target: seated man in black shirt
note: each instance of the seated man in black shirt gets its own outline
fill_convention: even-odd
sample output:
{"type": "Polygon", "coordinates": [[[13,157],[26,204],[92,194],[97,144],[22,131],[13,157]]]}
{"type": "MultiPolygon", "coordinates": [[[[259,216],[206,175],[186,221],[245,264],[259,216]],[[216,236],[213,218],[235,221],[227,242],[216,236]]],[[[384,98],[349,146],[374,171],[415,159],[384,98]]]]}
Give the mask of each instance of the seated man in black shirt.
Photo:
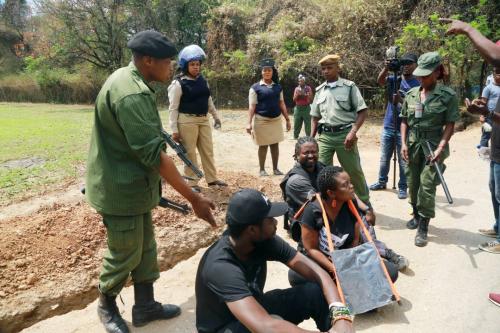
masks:
{"type": "MultiPolygon", "coordinates": [[[[290,220],[292,227],[285,224],[285,229],[290,229],[291,234],[293,239],[299,243],[298,247],[301,252],[303,249],[300,237],[301,228],[299,223],[292,218],[295,214],[308,199],[318,191],[317,182],[318,175],[325,165],[318,161],[318,143],[314,138],[305,136],[298,139],[296,144],[294,157],[297,162],[293,168],[287,173],[280,184],[283,196],[289,207],[286,220],[290,220]]],[[[368,228],[381,256],[396,265],[399,271],[405,270],[409,265],[409,261],[405,258],[386,246],[386,244],[376,239],[374,228],[376,217],[372,207],[368,206],[354,194],[359,212],[364,218],[366,227],[368,228]]]]}
{"type": "Polygon", "coordinates": [[[244,189],[234,194],[229,203],[226,217],[227,229],[220,239],[206,251],[199,264],[196,280],[196,325],[199,333],[235,333],[312,332],[296,327],[301,322],[312,317],[321,331],[344,333],[354,332],[352,324],[353,317],[346,306],[340,302],[339,294],[331,277],[315,263],[296,251],[276,234],[276,217],[284,214],[288,208],[286,203],[271,203],[265,195],[258,191],[250,189],[244,189]],[[266,276],[266,261],[280,261],[303,276],[312,281],[293,288],[263,292],[266,276]]]}

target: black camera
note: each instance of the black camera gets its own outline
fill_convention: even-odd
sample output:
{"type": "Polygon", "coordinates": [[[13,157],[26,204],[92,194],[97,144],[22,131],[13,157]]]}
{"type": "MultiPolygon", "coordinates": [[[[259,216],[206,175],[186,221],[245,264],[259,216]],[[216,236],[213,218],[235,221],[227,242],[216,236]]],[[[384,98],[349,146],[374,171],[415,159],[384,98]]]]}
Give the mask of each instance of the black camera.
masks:
{"type": "Polygon", "coordinates": [[[392,46],[387,49],[386,54],[387,66],[390,71],[397,72],[401,69],[401,67],[412,63],[412,60],[408,59],[401,59],[401,60],[398,58],[399,48],[398,46],[392,46]]]}
{"type": "Polygon", "coordinates": [[[399,71],[402,65],[402,64],[398,58],[399,48],[398,46],[392,46],[387,49],[386,54],[387,66],[389,70],[395,72],[399,71]]]}

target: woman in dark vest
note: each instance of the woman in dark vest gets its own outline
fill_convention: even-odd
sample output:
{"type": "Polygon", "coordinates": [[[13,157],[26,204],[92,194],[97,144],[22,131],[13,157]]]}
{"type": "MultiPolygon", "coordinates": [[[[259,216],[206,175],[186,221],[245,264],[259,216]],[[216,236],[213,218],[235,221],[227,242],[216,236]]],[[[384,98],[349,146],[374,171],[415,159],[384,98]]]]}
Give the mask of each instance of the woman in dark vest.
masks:
{"type": "MultiPolygon", "coordinates": [[[[191,45],[184,48],[179,54],[179,68],[181,72],[174,80],[168,88],[169,106],[169,121],[173,139],[183,144],[191,161],[198,166],[196,153],[197,149],[201,159],[206,180],[209,186],[227,186],[227,184],[217,179],[217,173],[214,161],[212,135],[211,128],[207,113],[211,114],[214,120],[214,128],[218,129],[222,125],[210,94],[208,83],[201,74],[201,65],[206,56],[203,50],[197,45],[191,45]]],[[[200,192],[196,176],[190,168],[185,165],[184,174],[188,179],[193,191],[200,192]]]]}
{"type": "Polygon", "coordinates": [[[260,172],[260,176],[267,176],[265,169],[265,163],[268,147],[270,147],[274,175],[284,175],[278,168],[279,148],[279,142],[283,141],[284,137],[281,116],[285,118],[287,132],[291,127],[290,121],[283,98],[282,86],[278,83],[278,73],[274,65],[274,60],[270,59],[265,59],[260,63],[261,79],[258,83],[253,84],[249,92],[249,121],[246,129],[248,133],[252,135],[255,144],[259,146],[258,153],[260,172]]]}

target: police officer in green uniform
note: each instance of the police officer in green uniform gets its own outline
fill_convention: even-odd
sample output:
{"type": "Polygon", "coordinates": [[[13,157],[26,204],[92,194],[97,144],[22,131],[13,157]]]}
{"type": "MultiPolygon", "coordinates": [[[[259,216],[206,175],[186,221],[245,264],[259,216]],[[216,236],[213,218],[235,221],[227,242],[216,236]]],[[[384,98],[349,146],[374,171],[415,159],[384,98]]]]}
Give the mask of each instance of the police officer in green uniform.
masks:
{"type": "Polygon", "coordinates": [[[438,163],[443,171],[446,166],[442,163],[449,155],[449,148],[448,143],[453,133],[455,122],[459,119],[458,100],[455,92],[449,87],[437,83],[443,77],[444,69],[441,63],[441,58],[437,52],[430,52],[422,55],[418,60],[418,66],[413,73],[421,83],[420,87],[413,88],[408,92],[403,104],[401,115],[402,119],[401,129],[402,149],[401,148],[403,158],[407,163],[406,173],[410,197],[410,203],[413,209],[413,218],[406,224],[409,229],[418,229],[415,239],[415,245],[421,247],[427,244],[428,227],[430,219],[435,217],[435,199],[436,187],[439,183],[439,179],[433,163],[438,163]],[[433,149],[433,158],[426,145],[427,140],[433,149]]]}
{"type": "Polygon", "coordinates": [[[96,100],[94,122],[87,164],[86,185],[87,200],[102,216],[107,232],[107,246],[99,280],[99,294],[98,315],[107,332],[119,333],[130,332],[116,305],[116,298],[130,275],[134,284],[135,305],[132,310],[132,322],[134,326],[142,326],[153,320],[170,318],[180,314],[180,307],[173,305],[163,305],[154,300],[153,283],[159,276],[156,245],[150,211],[158,204],[160,197],[160,175],[191,203],[197,216],[215,225],[211,210],[215,207],[211,201],[193,192],[180,175],[175,165],[165,152],[166,146],[161,134],[162,124],[156,106],[154,90],[149,85],[152,81],[167,82],[171,75],[171,59],[177,52],[174,46],[159,32],[150,30],[137,33],[126,45],[132,50],[133,60],[127,67],[119,68],[105,82],[96,100]]]}
{"type": "Polygon", "coordinates": [[[340,164],[350,176],[358,197],[370,207],[369,198],[369,192],[361,165],[359,153],[356,142],[357,138],[356,134],[367,117],[367,107],[361,94],[354,82],[339,77],[340,57],[335,54],[326,56],[319,61],[322,73],[326,81],[316,88],[316,94],[311,108],[312,124],[312,137],[319,133],[319,160],[326,165],[333,165],[333,156],[336,152],[340,164]]]}

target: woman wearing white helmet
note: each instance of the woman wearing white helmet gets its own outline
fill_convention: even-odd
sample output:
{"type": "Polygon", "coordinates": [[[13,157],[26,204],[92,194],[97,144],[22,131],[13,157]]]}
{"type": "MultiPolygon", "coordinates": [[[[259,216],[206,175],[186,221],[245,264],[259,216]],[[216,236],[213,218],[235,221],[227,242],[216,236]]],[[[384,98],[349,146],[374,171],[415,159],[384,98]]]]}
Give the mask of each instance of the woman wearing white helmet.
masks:
{"type": "MultiPolygon", "coordinates": [[[[211,114],[214,120],[214,128],[219,129],[222,123],[219,118],[211,96],[208,84],[201,73],[201,66],[206,57],[205,52],[197,45],[191,45],[184,48],[179,54],[179,68],[181,73],[176,76],[168,88],[169,106],[169,121],[173,139],[181,143],[185,146],[189,159],[197,166],[196,148],[200,156],[206,180],[209,186],[227,186],[227,184],[217,179],[217,173],[214,161],[212,134],[207,112],[211,114]]],[[[184,175],[190,179],[189,183],[195,192],[199,192],[198,179],[189,167],[184,167],[184,175]]]]}

